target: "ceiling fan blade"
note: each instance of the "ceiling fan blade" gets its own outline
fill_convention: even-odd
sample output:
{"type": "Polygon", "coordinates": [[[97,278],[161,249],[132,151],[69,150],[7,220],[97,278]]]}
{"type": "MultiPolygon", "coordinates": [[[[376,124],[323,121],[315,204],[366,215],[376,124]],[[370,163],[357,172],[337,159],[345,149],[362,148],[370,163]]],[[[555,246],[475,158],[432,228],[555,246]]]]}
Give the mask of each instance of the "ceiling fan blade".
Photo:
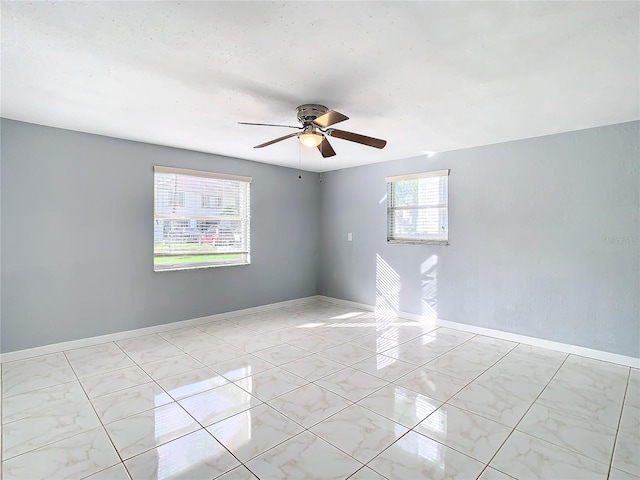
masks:
{"type": "Polygon", "coordinates": [[[324,137],[322,142],[317,147],[320,152],[324,158],[330,157],[336,155],[336,153],[328,141],[326,137],[324,137]]]}
{"type": "Polygon", "coordinates": [[[256,146],[253,148],[262,148],[273,144],[289,138],[294,137],[298,135],[298,133],[291,133],[293,134],[286,135],[282,137],[277,138],[268,142],[256,146]]]}
{"type": "Polygon", "coordinates": [[[326,133],[330,136],[365,145],[380,149],[384,148],[386,144],[386,140],[379,139],[341,130],[329,129],[326,133]]]}
{"type": "Polygon", "coordinates": [[[338,112],[332,110],[317,118],[313,122],[314,124],[320,126],[321,128],[325,128],[329,126],[343,121],[350,118],[338,112]]]}
{"type": "Polygon", "coordinates": [[[238,122],[239,124],[246,125],[268,126],[280,127],[284,127],[297,129],[301,129],[304,127],[300,126],[296,126],[284,125],[274,124],[254,123],[242,122],[238,122]]]}

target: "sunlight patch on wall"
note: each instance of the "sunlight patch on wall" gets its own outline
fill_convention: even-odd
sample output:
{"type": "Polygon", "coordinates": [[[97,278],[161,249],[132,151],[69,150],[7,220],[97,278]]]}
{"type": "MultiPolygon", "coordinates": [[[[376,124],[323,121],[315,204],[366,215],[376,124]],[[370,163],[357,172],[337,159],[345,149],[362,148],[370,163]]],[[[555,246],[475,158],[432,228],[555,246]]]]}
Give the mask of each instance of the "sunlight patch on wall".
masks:
{"type": "Polygon", "coordinates": [[[439,317],[437,313],[438,301],[437,274],[437,263],[438,259],[437,255],[433,255],[423,262],[422,262],[420,270],[421,276],[421,313],[424,318],[430,320],[435,320],[439,317]]]}
{"type": "Polygon", "coordinates": [[[376,298],[375,311],[376,315],[383,315],[396,316],[399,310],[400,275],[378,254],[376,256],[376,298]]]}
{"type": "MultiPolygon", "coordinates": [[[[375,306],[376,326],[376,331],[381,333],[378,338],[378,351],[393,344],[393,348],[386,351],[393,357],[397,352],[397,348],[399,337],[398,327],[395,324],[399,310],[400,275],[378,254],[376,256],[376,302],[375,306]],[[380,345],[383,341],[385,345],[380,345]]],[[[381,365],[387,360],[378,358],[378,369],[381,369],[388,365],[381,365]]]]}

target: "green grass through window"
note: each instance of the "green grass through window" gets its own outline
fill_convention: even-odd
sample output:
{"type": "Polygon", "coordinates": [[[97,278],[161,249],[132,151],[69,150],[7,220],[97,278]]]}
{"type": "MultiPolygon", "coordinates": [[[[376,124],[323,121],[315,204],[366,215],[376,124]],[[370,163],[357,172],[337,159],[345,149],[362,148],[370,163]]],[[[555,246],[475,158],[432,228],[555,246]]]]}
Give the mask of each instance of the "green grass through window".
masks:
{"type": "Polygon", "coordinates": [[[174,256],[158,256],[154,257],[154,265],[169,265],[192,264],[199,264],[220,261],[224,261],[237,260],[241,259],[241,254],[212,254],[208,255],[196,255],[174,256]]]}

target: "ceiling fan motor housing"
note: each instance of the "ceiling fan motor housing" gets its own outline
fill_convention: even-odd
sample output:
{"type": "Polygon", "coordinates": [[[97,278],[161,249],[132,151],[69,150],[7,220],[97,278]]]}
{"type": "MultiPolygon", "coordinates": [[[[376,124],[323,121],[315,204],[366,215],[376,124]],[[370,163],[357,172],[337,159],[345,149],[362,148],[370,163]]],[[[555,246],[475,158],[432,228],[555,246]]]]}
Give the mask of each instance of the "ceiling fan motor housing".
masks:
{"type": "Polygon", "coordinates": [[[312,123],[315,119],[327,113],[330,110],[325,106],[317,104],[306,104],[296,107],[297,118],[300,123],[302,123],[305,127],[312,123]]]}

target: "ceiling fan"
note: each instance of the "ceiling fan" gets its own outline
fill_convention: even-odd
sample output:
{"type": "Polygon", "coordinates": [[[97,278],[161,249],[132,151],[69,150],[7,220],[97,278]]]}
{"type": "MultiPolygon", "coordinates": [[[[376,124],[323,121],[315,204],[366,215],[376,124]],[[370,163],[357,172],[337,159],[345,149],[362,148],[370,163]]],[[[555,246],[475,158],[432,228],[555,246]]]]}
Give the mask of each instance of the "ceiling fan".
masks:
{"type": "Polygon", "coordinates": [[[282,125],[258,123],[238,122],[239,124],[248,125],[270,126],[292,128],[302,131],[286,135],[256,146],[253,148],[262,148],[292,137],[297,137],[302,144],[309,147],[317,147],[324,158],[336,155],[336,153],[330,144],[327,137],[333,137],[380,149],[384,148],[386,141],[372,137],[327,127],[348,119],[349,117],[318,104],[306,104],[296,107],[297,119],[301,126],[282,125]]]}

